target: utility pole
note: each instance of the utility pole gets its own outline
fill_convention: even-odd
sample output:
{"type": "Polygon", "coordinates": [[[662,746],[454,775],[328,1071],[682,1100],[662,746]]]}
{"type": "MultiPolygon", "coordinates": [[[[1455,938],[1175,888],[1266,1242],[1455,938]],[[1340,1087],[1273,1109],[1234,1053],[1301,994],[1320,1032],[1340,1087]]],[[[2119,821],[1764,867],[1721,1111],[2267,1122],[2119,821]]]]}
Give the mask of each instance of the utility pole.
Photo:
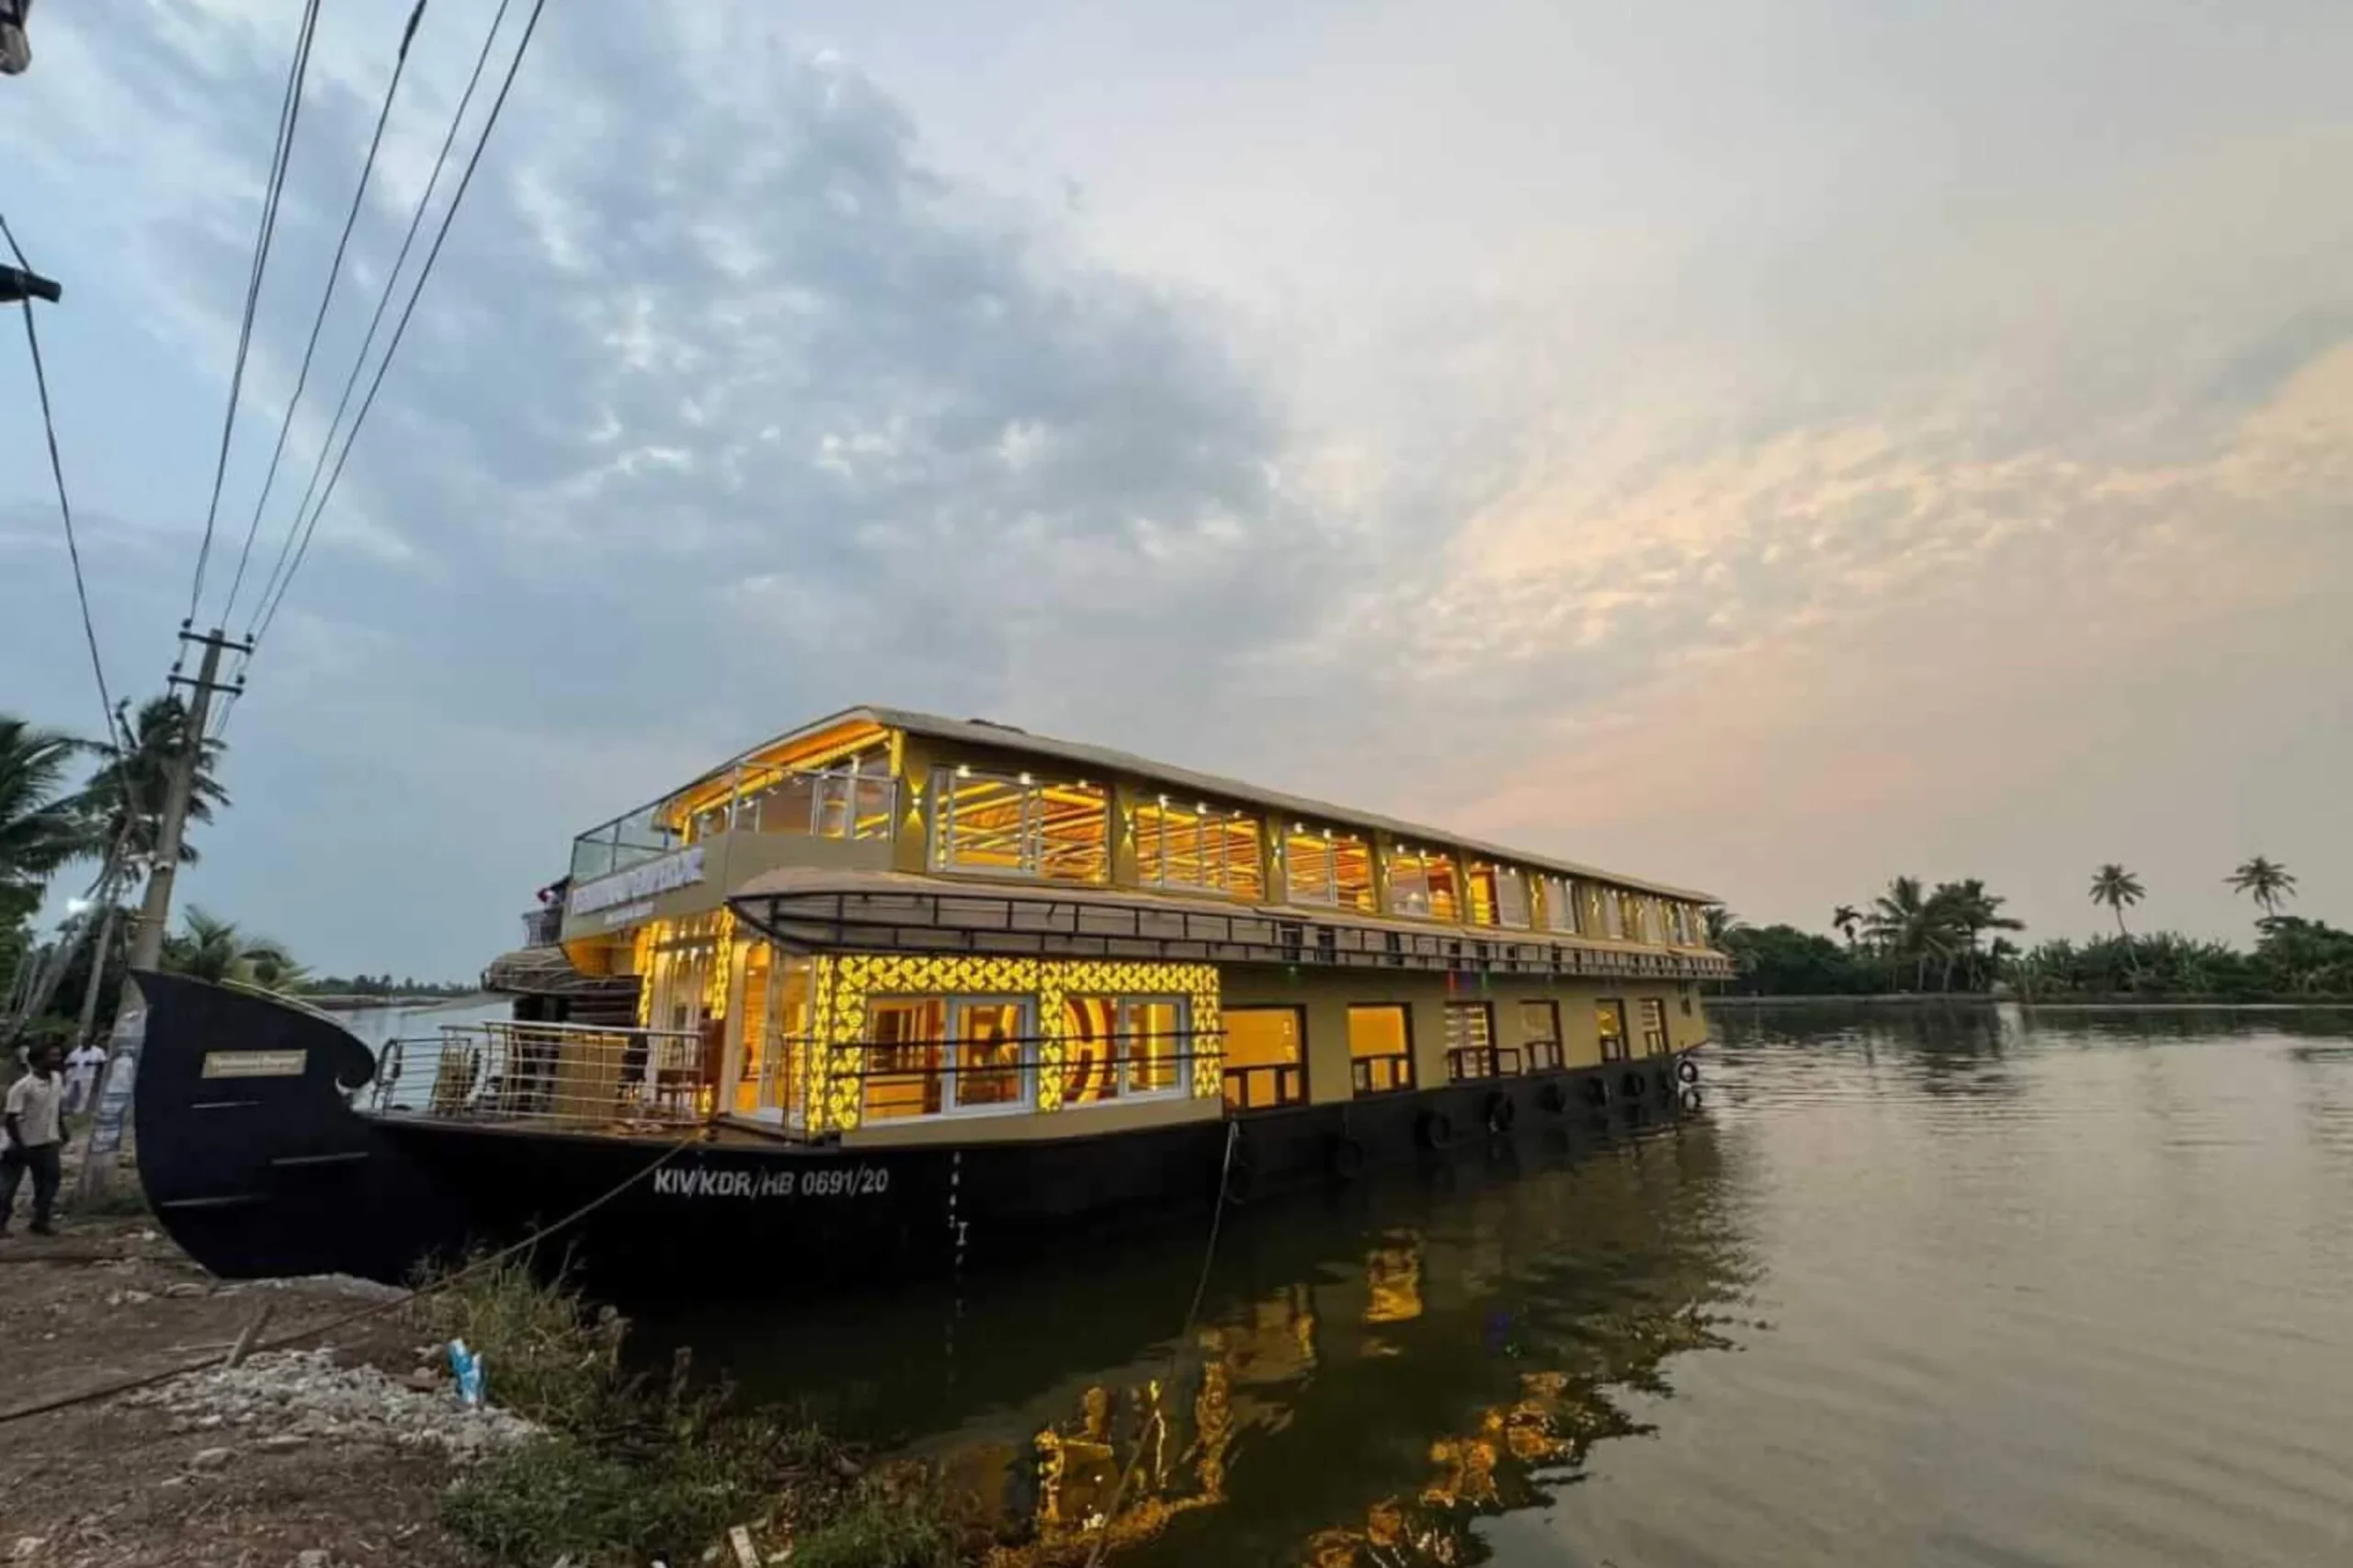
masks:
{"type": "Polygon", "coordinates": [[[100,895],[104,902],[104,910],[91,960],[74,1043],[77,1049],[90,1043],[105,968],[119,912],[116,889],[110,880],[102,885],[100,895]]]}
{"type": "MultiPolygon", "coordinates": [[[[218,629],[207,634],[194,633],[184,622],[179,640],[202,646],[198,675],[192,679],[174,674],[168,684],[192,687],[180,752],[174,760],[150,872],[131,949],[130,969],[153,969],[158,962],[167,929],[173,889],[180,859],[185,828],[215,692],[235,689],[218,681],[220,661],[224,651],[249,653],[251,644],[233,641],[218,629]]],[[[124,1001],[131,1002],[134,983],[126,973],[124,1001]]]]}
{"type": "MultiPolygon", "coordinates": [[[[189,687],[192,692],[178,754],[174,759],[153,858],[114,1023],[107,1071],[82,1174],[81,1191],[85,1196],[105,1185],[100,1158],[119,1150],[145,1027],[144,1008],[136,990],[135,971],[157,967],[168,925],[171,898],[215,692],[238,689],[218,680],[223,652],[251,653],[251,644],[231,639],[220,628],[199,635],[184,620],[178,637],[203,649],[194,679],[172,674],[169,685],[189,687]]],[[[137,802],[130,801],[126,808],[136,813],[137,802]]]]}

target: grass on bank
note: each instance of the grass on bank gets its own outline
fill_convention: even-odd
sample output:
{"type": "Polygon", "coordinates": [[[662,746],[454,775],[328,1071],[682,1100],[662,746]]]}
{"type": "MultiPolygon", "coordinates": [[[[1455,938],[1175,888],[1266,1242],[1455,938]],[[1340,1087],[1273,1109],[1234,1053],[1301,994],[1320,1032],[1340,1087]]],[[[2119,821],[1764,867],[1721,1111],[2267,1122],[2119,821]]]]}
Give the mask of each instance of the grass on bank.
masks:
{"type": "Polygon", "coordinates": [[[423,1329],[438,1339],[462,1338],[484,1358],[487,1398],[547,1427],[547,1436],[479,1465],[446,1494],[443,1517],[452,1531],[503,1562],[544,1564],[566,1554],[578,1565],[696,1562],[738,1523],[770,1554],[790,1544],[794,1568],[953,1568],[958,1538],[926,1477],[867,1471],[815,1426],[768,1409],[740,1407],[727,1389],[695,1388],[682,1355],[665,1381],[629,1374],[622,1363],[626,1323],[609,1309],[591,1309],[564,1285],[540,1280],[520,1263],[490,1267],[421,1300],[414,1310],[423,1329]]]}

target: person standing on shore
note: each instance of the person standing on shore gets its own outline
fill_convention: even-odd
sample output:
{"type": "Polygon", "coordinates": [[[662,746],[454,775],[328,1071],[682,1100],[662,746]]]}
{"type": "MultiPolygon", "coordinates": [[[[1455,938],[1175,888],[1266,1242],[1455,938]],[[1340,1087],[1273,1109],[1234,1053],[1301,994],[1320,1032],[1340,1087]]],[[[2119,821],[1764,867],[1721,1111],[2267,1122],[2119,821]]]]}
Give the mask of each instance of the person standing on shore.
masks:
{"type": "Polygon", "coordinates": [[[53,1235],[53,1209],[61,1176],[63,1085],[59,1075],[59,1053],[55,1046],[43,1045],[31,1052],[30,1070],[9,1086],[0,1119],[0,1235],[5,1235],[23,1175],[29,1169],[33,1185],[33,1220],[30,1229],[35,1235],[53,1235]]]}
{"type": "Polygon", "coordinates": [[[100,1074],[107,1061],[107,1051],[91,1041],[85,1041],[66,1056],[63,1112],[70,1117],[92,1108],[100,1074]]]}

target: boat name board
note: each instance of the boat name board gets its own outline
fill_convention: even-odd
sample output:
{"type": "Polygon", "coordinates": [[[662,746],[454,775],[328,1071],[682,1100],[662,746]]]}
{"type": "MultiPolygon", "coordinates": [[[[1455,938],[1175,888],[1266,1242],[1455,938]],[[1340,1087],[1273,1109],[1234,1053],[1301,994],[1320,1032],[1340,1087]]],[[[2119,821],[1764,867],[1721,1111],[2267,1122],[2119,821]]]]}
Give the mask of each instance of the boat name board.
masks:
{"type": "Polygon", "coordinates": [[[887,1166],[825,1166],[807,1171],[791,1170],[767,1171],[665,1167],[653,1173],[652,1184],[656,1196],[728,1199],[851,1198],[883,1195],[889,1190],[891,1173],[887,1166]]]}
{"type": "Polygon", "coordinates": [[[618,904],[636,903],[703,881],[705,875],[705,846],[693,846],[574,887],[568,896],[568,908],[574,915],[583,915],[618,904]]]}
{"type": "Polygon", "coordinates": [[[306,1072],[307,1049],[269,1051],[224,1051],[205,1052],[200,1074],[203,1078],[300,1077],[306,1072]]]}

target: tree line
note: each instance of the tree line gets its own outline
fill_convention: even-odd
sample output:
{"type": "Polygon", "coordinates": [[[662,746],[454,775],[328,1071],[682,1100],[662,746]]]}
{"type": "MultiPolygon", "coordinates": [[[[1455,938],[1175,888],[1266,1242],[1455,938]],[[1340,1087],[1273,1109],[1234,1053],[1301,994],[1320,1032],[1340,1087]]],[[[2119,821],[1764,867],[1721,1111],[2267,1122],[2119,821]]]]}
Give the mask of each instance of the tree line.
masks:
{"type": "MultiPolygon", "coordinates": [[[[179,697],[166,694],[114,714],[116,733],[103,742],[81,738],[0,712],[0,1042],[17,1033],[59,1040],[76,1033],[97,967],[96,1032],[109,1027],[117,988],[131,947],[139,869],[148,862],[158,841],[172,766],[188,734],[188,712],[179,697]],[[87,906],[46,944],[37,938],[33,920],[57,879],[87,871],[87,906]],[[109,924],[104,902],[126,905],[109,924]]],[[[392,983],[390,976],[313,976],[280,942],[240,929],[235,923],[191,904],[165,938],[160,962],[166,971],[287,992],[358,994],[454,994],[470,987],[392,983]]],[[[179,862],[199,862],[195,831],[232,802],[216,776],[222,743],[208,736],[199,748],[179,862]]]]}
{"type": "Polygon", "coordinates": [[[1784,924],[1752,927],[1721,906],[1708,912],[1710,936],[1734,960],[1739,973],[1721,989],[1736,995],[1837,995],[2001,992],[2032,999],[2143,998],[2238,1001],[2353,998],[2353,933],[2281,912],[2298,892],[2297,880],[2281,863],[2256,855],[2222,880],[2256,906],[2255,942],[2248,949],[2171,932],[2134,933],[2125,915],[2148,897],[2143,880],[2120,863],[2098,866],[2088,882],[2087,898],[2114,919],[2117,934],[2079,940],[2062,937],[2022,947],[2023,923],[2003,913],[2006,901],[1977,879],[1925,885],[1918,878],[1900,875],[1867,904],[1838,904],[1830,914],[1831,937],[1784,924]]]}

